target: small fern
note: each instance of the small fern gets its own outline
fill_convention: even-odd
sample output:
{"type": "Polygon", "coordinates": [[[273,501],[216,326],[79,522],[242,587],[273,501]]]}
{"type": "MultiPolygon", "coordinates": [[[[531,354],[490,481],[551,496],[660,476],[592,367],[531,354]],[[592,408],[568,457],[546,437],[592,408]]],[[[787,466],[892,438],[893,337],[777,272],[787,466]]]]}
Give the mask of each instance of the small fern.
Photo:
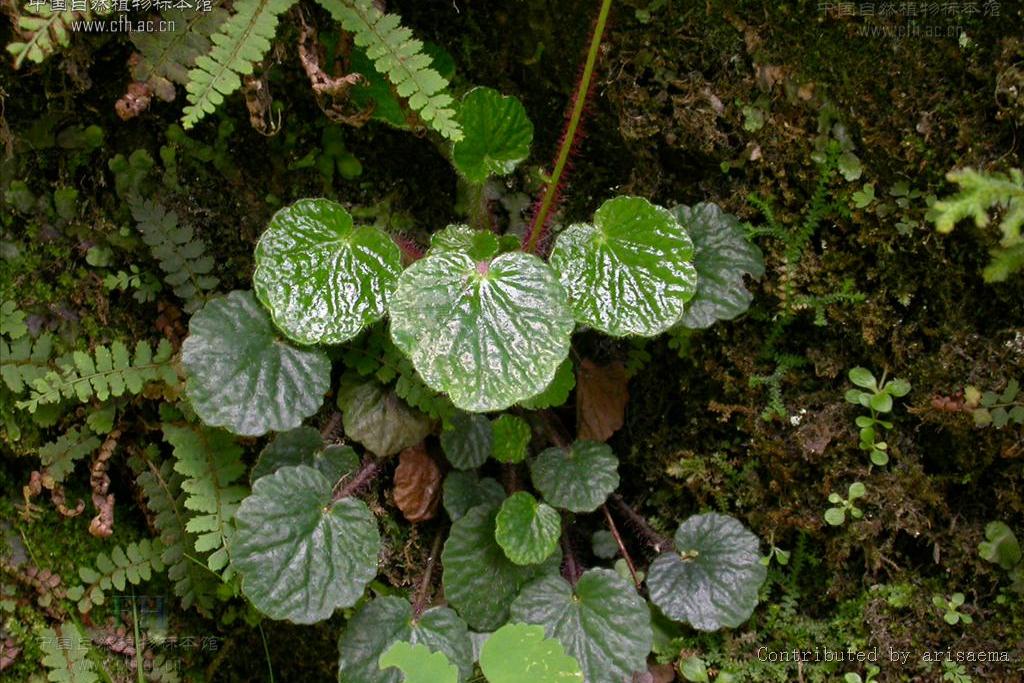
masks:
{"type": "Polygon", "coordinates": [[[117,397],[126,394],[140,394],[147,383],[159,380],[167,384],[176,384],[178,380],[171,362],[173,351],[169,342],[165,338],[159,344],[155,352],[145,341],[139,341],[135,347],[134,358],[130,358],[128,350],[124,343],[116,341],[109,346],[97,346],[92,355],[83,351],[74,351],[69,359],[57,360],[58,370],[49,372],[31,381],[29,399],[17,402],[17,407],[34,413],[40,405],[57,403],[62,399],[73,399],[83,403],[94,397],[102,401],[112,396],[117,397]]]}
{"type": "Polygon", "coordinates": [[[195,549],[202,554],[210,553],[206,562],[212,571],[219,572],[228,566],[231,539],[234,531],[233,516],[240,502],[248,493],[246,488],[236,483],[247,470],[241,459],[242,450],[228,433],[222,430],[173,425],[164,423],[163,428],[165,440],[173,446],[175,459],[174,470],[185,477],[180,486],[187,494],[183,505],[189,510],[198,513],[189,520],[185,527],[187,531],[196,534],[195,549]]]}
{"type": "Polygon", "coordinates": [[[451,141],[462,140],[462,129],[454,119],[453,98],[446,92],[448,81],[432,67],[432,58],[423,51],[423,43],[414,37],[411,31],[402,25],[399,15],[383,13],[372,0],[317,0],[343,28],[353,34],[356,45],[363,48],[379,72],[385,74],[394,86],[398,95],[407,99],[409,105],[427,125],[451,141]]]}
{"type": "Polygon", "coordinates": [[[93,663],[88,657],[91,647],[90,642],[78,625],[72,622],[66,622],[53,628],[46,627],[41,630],[38,643],[43,655],[41,662],[49,671],[47,679],[56,683],[92,683],[99,680],[93,663]]]}
{"type": "Polygon", "coordinates": [[[785,376],[790,370],[804,366],[807,362],[804,357],[788,354],[779,354],[775,357],[777,365],[772,374],[764,376],[750,376],[747,384],[752,388],[763,386],[768,387],[768,404],[761,414],[762,419],[769,421],[774,415],[784,419],[788,414],[783,401],[782,392],[782,382],[785,376]]]}
{"type": "Polygon", "coordinates": [[[147,506],[154,516],[153,521],[163,547],[161,558],[167,569],[167,575],[174,585],[174,592],[181,600],[182,607],[187,609],[194,605],[201,613],[209,615],[213,607],[214,575],[190,557],[195,547],[195,536],[185,528],[190,517],[185,507],[187,495],[181,488],[184,477],[174,470],[174,461],[169,459],[156,466],[149,457],[144,456],[132,459],[132,465],[138,472],[136,482],[146,498],[147,506]]]}
{"type": "Polygon", "coordinates": [[[38,454],[40,458],[44,474],[57,484],[62,483],[73,470],[76,462],[86,457],[98,448],[101,444],[99,439],[85,430],[75,427],[55,440],[39,448],[38,454]]]}
{"type": "Polygon", "coordinates": [[[48,366],[53,348],[53,337],[48,334],[44,334],[34,341],[28,336],[23,336],[10,343],[0,339],[0,376],[5,384],[12,392],[20,394],[36,380],[46,375],[49,370],[48,366]]]}
{"type": "Polygon", "coordinates": [[[83,584],[72,587],[67,592],[68,599],[77,601],[79,611],[83,613],[90,612],[95,605],[103,605],[106,600],[106,592],[113,588],[123,592],[128,584],[135,586],[151,579],[152,574],[164,572],[164,564],[161,558],[162,545],[159,540],[144,539],[136,543],[129,543],[126,547],[116,546],[109,556],[103,552],[98,553],[95,562],[95,567],[83,565],[78,569],[79,577],[83,584]]]}
{"type": "Polygon", "coordinates": [[[275,34],[279,16],[292,7],[297,0],[240,0],[234,4],[235,12],[212,37],[213,47],[208,54],[198,57],[195,61],[195,67],[188,72],[187,89],[189,105],[185,107],[182,120],[183,128],[189,129],[223,102],[225,96],[241,88],[241,76],[252,74],[255,63],[263,59],[275,34]]]}
{"type": "Polygon", "coordinates": [[[194,67],[197,58],[210,50],[212,44],[210,37],[226,20],[228,13],[214,2],[210,12],[179,9],[165,9],[160,15],[166,22],[173,22],[174,31],[134,32],[129,35],[138,52],[132,68],[132,75],[135,80],[146,82],[157,95],[166,101],[173,99],[175,94],[174,84],[187,85],[189,70],[194,67]]]}
{"type": "Polygon", "coordinates": [[[69,36],[72,30],[72,22],[88,16],[88,12],[72,11],[53,11],[48,3],[35,5],[30,3],[21,8],[22,13],[15,18],[16,33],[20,39],[7,44],[6,49],[13,57],[13,65],[15,69],[20,68],[26,59],[31,62],[40,63],[59,50],[69,45],[69,36]]]}
{"type": "Polygon", "coordinates": [[[207,253],[207,244],[195,235],[190,225],[179,226],[178,215],[154,200],[145,200],[133,195],[129,200],[129,205],[143,239],[165,274],[164,278],[176,295],[184,301],[184,311],[191,313],[201,307],[208,295],[219,283],[219,279],[211,274],[214,264],[214,258],[207,253]]]}

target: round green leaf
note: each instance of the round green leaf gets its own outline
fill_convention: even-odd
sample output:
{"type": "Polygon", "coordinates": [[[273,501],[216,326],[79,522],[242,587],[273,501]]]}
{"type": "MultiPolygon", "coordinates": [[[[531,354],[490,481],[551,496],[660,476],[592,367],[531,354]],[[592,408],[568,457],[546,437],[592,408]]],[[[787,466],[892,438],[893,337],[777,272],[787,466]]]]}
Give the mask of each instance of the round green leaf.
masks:
{"type": "Polygon", "coordinates": [[[520,401],[519,405],[528,410],[541,410],[562,405],[568,400],[569,394],[576,385],[576,377],[571,360],[567,359],[558,367],[554,378],[545,390],[536,396],[520,401]]]}
{"type": "Polygon", "coordinates": [[[513,96],[505,96],[495,90],[485,87],[476,87],[468,92],[462,99],[456,118],[463,130],[463,138],[454,144],[452,157],[455,167],[472,183],[483,183],[491,175],[508,175],[518,163],[528,156],[533,137],[533,126],[521,102],[513,96]]]}
{"type": "Polygon", "coordinates": [[[492,450],[492,429],[490,421],[483,415],[462,413],[452,418],[450,427],[441,432],[440,441],[443,450],[450,463],[456,468],[466,470],[478,467],[488,459],[492,450]]]}
{"type": "Polygon", "coordinates": [[[182,345],[181,360],[188,377],[186,392],[196,413],[206,425],[223,427],[241,436],[258,436],[270,431],[285,431],[299,426],[303,420],[317,411],[330,384],[330,360],[318,350],[294,348],[281,339],[266,312],[249,291],[234,291],[226,296],[208,301],[189,321],[189,336],[182,345]]]}
{"type": "Polygon", "coordinates": [[[685,311],[679,322],[687,328],[696,329],[708,327],[718,320],[731,320],[748,309],[753,296],[744,286],[743,277],[746,273],[759,280],[765,272],[762,251],[747,239],[740,221],[734,216],[723,211],[714,203],[700,203],[692,207],[680,205],[671,210],[680,224],[685,227],[694,244],[694,264],[697,274],[697,283],[695,295],[686,305],[685,311]]]}
{"type": "Polygon", "coordinates": [[[529,425],[522,419],[516,416],[508,414],[503,414],[491,422],[492,434],[492,452],[495,459],[504,463],[517,463],[525,459],[532,434],[529,425]]]}
{"type": "Polygon", "coordinates": [[[619,485],[618,461],[611,448],[606,444],[589,441],[575,441],[569,449],[554,447],[543,450],[531,464],[531,477],[534,485],[551,505],[575,512],[591,512],[597,509],[619,485]]]}
{"type": "Polygon", "coordinates": [[[595,212],[593,224],[574,224],[558,235],[550,260],[569,295],[570,304],[577,320],[612,336],[655,336],[667,330],[680,319],[696,288],[697,276],[692,260],[694,253],[693,243],[684,229],[669,211],[642,198],[622,196],[607,201],[595,212]]]}
{"type": "Polygon", "coordinates": [[[391,333],[396,346],[410,357],[417,372],[429,387],[447,393],[458,408],[473,412],[499,410],[544,391],[567,354],[574,325],[565,294],[553,271],[537,257],[519,252],[502,254],[490,261],[476,261],[465,250],[429,254],[403,271],[390,305],[391,333]]]}
{"type": "Polygon", "coordinates": [[[431,235],[430,242],[430,253],[457,251],[467,252],[472,258],[479,260],[489,259],[498,253],[499,245],[498,239],[491,231],[475,230],[464,224],[453,224],[431,235]]]}
{"type": "Polygon", "coordinates": [[[631,678],[633,673],[646,670],[646,659],[652,647],[653,639],[650,611],[647,605],[630,584],[614,572],[606,569],[591,569],[582,575],[574,588],[558,575],[539,578],[526,586],[513,604],[511,611],[512,620],[544,626],[547,635],[560,641],[568,654],[578,660],[586,683],[620,683],[631,678]]]}
{"type": "Polygon", "coordinates": [[[442,652],[432,652],[427,646],[420,644],[414,645],[403,641],[399,641],[390,646],[386,652],[379,657],[379,665],[380,669],[398,668],[404,676],[404,683],[458,683],[458,671],[442,652]]]}
{"type": "Polygon", "coordinates": [[[338,608],[352,606],[362,595],[365,587],[376,575],[380,539],[375,519],[365,503],[353,497],[332,502],[332,483],[312,467],[300,465],[295,467],[284,467],[255,481],[251,495],[242,501],[235,515],[237,530],[231,549],[232,565],[242,577],[242,591],[259,611],[274,619],[285,619],[298,623],[308,624],[326,619],[338,608]]]}
{"type": "Polygon", "coordinates": [[[285,466],[307,465],[319,471],[331,482],[336,482],[347,473],[357,470],[360,465],[359,457],[351,447],[338,445],[324,446],[319,430],[311,427],[301,427],[278,434],[262,451],[250,473],[250,483],[285,466]]]}
{"type": "Polygon", "coordinates": [[[557,573],[560,563],[559,553],[553,554],[546,564],[521,566],[510,561],[495,540],[495,522],[496,506],[481,505],[471,509],[453,523],[442,553],[444,595],[449,602],[474,630],[489,631],[498,628],[508,620],[509,607],[523,585],[531,579],[543,573],[557,573]]]}
{"type": "Polygon", "coordinates": [[[507,498],[502,504],[496,518],[495,539],[512,562],[521,565],[536,564],[543,561],[553,553],[557,547],[561,529],[561,519],[557,511],[544,503],[540,503],[529,493],[520,491],[507,498]]]}
{"type": "Polygon", "coordinates": [[[382,318],[386,312],[387,299],[402,269],[400,251],[388,235],[373,227],[355,227],[351,216],[342,205],[326,199],[302,199],[276,213],[258,242],[255,252],[254,289],[258,298],[271,312],[275,324],[291,339],[302,344],[338,344],[353,338],[366,326],[382,318]]]}
{"type": "Polygon", "coordinates": [[[651,600],[669,618],[687,622],[696,629],[709,631],[725,627],[737,627],[749,618],[758,601],[758,591],[766,576],[766,567],[761,564],[758,538],[733,517],[714,513],[694,515],[681,524],[674,537],[676,551],[662,554],[651,565],[646,580],[651,600]]]}
{"type": "Polygon", "coordinates": [[[390,670],[382,671],[379,667],[380,656],[397,642],[406,642],[415,645],[425,645],[430,651],[442,653],[458,670],[458,681],[464,681],[471,676],[473,669],[473,657],[469,634],[465,622],[452,610],[446,607],[435,607],[424,611],[418,618],[414,618],[413,609],[409,602],[397,597],[380,597],[366,603],[347,624],[339,639],[339,681],[343,683],[399,683],[402,678],[398,671],[390,670]]]}
{"type": "Polygon", "coordinates": [[[506,624],[488,637],[482,648],[480,656],[480,667],[489,683],[521,683],[526,680],[535,683],[583,683],[583,677],[578,662],[566,653],[561,643],[556,640],[546,639],[543,626],[520,624],[506,624]]]}
{"type": "Polygon", "coordinates": [[[474,471],[460,471],[456,470],[448,473],[443,484],[443,505],[452,521],[459,519],[471,508],[484,504],[491,506],[499,506],[505,498],[505,493],[500,483],[489,477],[480,478],[474,471]]]}
{"type": "Polygon", "coordinates": [[[394,391],[383,387],[374,380],[357,385],[345,387],[339,391],[337,403],[343,414],[343,427],[346,435],[360,443],[370,451],[383,457],[395,454],[422,441],[431,432],[431,423],[428,417],[407,405],[394,391]]]}

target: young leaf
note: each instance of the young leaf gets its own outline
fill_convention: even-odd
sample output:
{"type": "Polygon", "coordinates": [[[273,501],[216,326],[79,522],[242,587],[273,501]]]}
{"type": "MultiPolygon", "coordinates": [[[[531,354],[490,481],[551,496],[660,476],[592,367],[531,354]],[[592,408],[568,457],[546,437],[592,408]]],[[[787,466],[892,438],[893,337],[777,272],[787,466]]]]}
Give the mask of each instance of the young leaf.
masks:
{"type": "Polygon", "coordinates": [[[391,333],[396,346],[408,355],[426,384],[436,390],[448,393],[456,407],[472,412],[499,410],[544,391],[567,354],[574,325],[564,291],[550,267],[535,256],[519,252],[502,254],[489,261],[477,261],[466,251],[451,251],[426,255],[403,272],[390,304],[391,333]]]}
{"type": "Polygon", "coordinates": [[[440,436],[440,443],[449,462],[456,468],[466,470],[478,467],[486,461],[492,452],[492,427],[490,421],[482,415],[470,413],[462,413],[452,418],[450,427],[443,430],[440,436]]]}
{"type": "Polygon", "coordinates": [[[1009,571],[1021,563],[1022,553],[1018,540],[1010,528],[1004,522],[996,521],[986,525],[985,530],[986,541],[981,542],[978,546],[979,555],[987,561],[998,564],[1002,569],[1009,571]]]}
{"type": "Polygon", "coordinates": [[[558,545],[561,529],[561,521],[559,513],[545,503],[540,503],[529,493],[520,491],[507,498],[502,504],[496,518],[495,539],[510,560],[519,565],[539,564],[552,554],[558,545]]]}
{"type": "Polygon", "coordinates": [[[258,298],[270,311],[275,324],[291,339],[301,344],[340,344],[354,337],[365,327],[381,319],[386,313],[387,300],[401,271],[401,254],[396,244],[384,233],[373,227],[355,227],[348,211],[338,203],[325,199],[302,199],[274,214],[255,251],[256,268],[253,277],[253,287],[258,298]]]}
{"type": "Polygon", "coordinates": [[[318,470],[331,482],[336,482],[342,477],[357,470],[360,465],[359,455],[349,446],[334,445],[325,447],[319,431],[315,428],[302,426],[286,432],[279,433],[261,452],[250,473],[250,483],[285,466],[306,465],[318,470]]]}
{"type": "Polygon", "coordinates": [[[868,369],[861,367],[856,367],[851,369],[848,373],[850,381],[856,385],[866,389],[873,390],[877,389],[877,382],[874,376],[868,369]]]}
{"type": "Polygon", "coordinates": [[[576,395],[577,435],[579,439],[600,442],[605,441],[624,424],[624,415],[629,398],[627,373],[625,367],[617,361],[605,366],[599,366],[589,359],[584,359],[578,369],[578,374],[576,395]]]}
{"type": "Polygon", "coordinates": [[[534,485],[549,504],[574,512],[591,512],[597,509],[619,485],[618,461],[610,447],[605,444],[588,441],[576,441],[567,449],[552,447],[541,452],[531,464],[531,477],[534,485]]]}
{"type": "Polygon", "coordinates": [[[339,681],[346,683],[399,683],[401,677],[396,670],[381,671],[378,664],[381,656],[396,642],[405,642],[415,645],[424,645],[434,652],[442,653],[457,668],[459,682],[469,679],[473,671],[473,655],[466,623],[453,611],[446,607],[434,607],[417,616],[408,601],[397,597],[385,596],[369,601],[352,617],[339,640],[339,681]]]}
{"type": "Polygon", "coordinates": [[[678,529],[675,535],[675,551],[664,553],[656,559],[649,569],[647,584],[652,602],[669,618],[690,623],[695,629],[710,631],[724,627],[737,627],[749,618],[758,601],[758,591],[766,576],[766,568],[760,564],[759,540],[736,519],[715,512],[691,516],[678,529]]]}
{"type": "Polygon", "coordinates": [[[557,573],[560,562],[559,554],[555,553],[544,565],[518,565],[510,561],[495,540],[495,522],[496,506],[481,505],[471,509],[453,524],[442,554],[444,594],[449,602],[474,630],[487,631],[496,629],[508,620],[509,607],[524,584],[540,574],[557,573]]]}
{"type": "Polygon", "coordinates": [[[303,419],[318,411],[330,382],[330,361],[321,351],[291,347],[279,338],[268,315],[250,291],[234,291],[224,297],[210,301],[189,320],[189,336],[182,345],[181,358],[188,376],[186,391],[197,415],[209,426],[222,426],[239,435],[258,436],[270,431],[285,431],[299,426],[303,419]]]}
{"type": "Polygon", "coordinates": [[[380,669],[398,668],[404,676],[404,683],[458,683],[458,669],[450,663],[447,657],[442,652],[433,652],[426,646],[421,644],[413,645],[404,641],[399,641],[390,646],[380,657],[378,661],[380,669]]]}
{"type": "Polygon", "coordinates": [[[538,579],[526,586],[512,605],[511,616],[513,620],[543,626],[547,635],[560,641],[568,653],[580,663],[585,682],[610,683],[631,679],[632,674],[646,670],[646,658],[652,647],[653,635],[649,608],[630,583],[609,569],[592,569],[585,572],[574,588],[560,576],[549,576],[538,579]]]}
{"type": "Polygon", "coordinates": [[[550,260],[567,291],[576,320],[612,336],[655,336],[667,330],[679,320],[696,289],[697,275],[692,260],[694,253],[693,243],[683,227],[668,210],[651,204],[644,198],[623,196],[606,201],[596,212],[592,224],[574,224],[558,235],[550,260]]]}
{"type": "Polygon", "coordinates": [[[506,624],[488,637],[483,646],[480,655],[480,666],[489,683],[520,683],[525,680],[534,683],[583,683],[583,675],[576,659],[566,654],[562,644],[556,640],[545,638],[544,627],[524,624],[506,624]]]}
{"type": "Polygon", "coordinates": [[[453,523],[463,516],[469,510],[478,505],[499,506],[505,498],[505,492],[500,483],[490,477],[480,478],[474,471],[452,471],[446,476],[443,486],[443,505],[453,523]]]}
{"type": "Polygon", "coordinates": [[[476,87],[464,95],[455,118],[462,126],[463,138],[454,144],[452,154],[454,165],[470,182],[479,184],[485,182],[490,175],[506,175],[512,172],[516,165],[528,156],[533,136],[533,126],[521,102],[513,96],[505,96],[492,88],[476,87]]]}
{"type": "Polygon", "coordinates": [[[431,422],[425,415],[410,407],[390,389],[383,387],[374,381],[340,389],[336,403],[343,413],[343,427],[347,436],[359,442],[370,451],[382,457],[390,456],[422,441],[431,430],[431,422]]]}
{"type": "Polygon", "coordinates": [[[678,205],[671,210],[681,225],[685,227],[694,244],[694,263],[697,273],[696,293],[686,305],[685,311],[679,323],[690,329],[706,328],[718,320],[731,320],[748,309],[753,296],[744,286],[743,277],[746,273],[759,280],[765,272],[762,251],[747,239],[739,220],[712,203],[700,203],[692,207],[678,205]]]}
{"type": "Polygon", "coordinates": [[[429,253],[433,254],[444,252],[466,252],[473,258],[477,260],[486,260],[496,255],[500,249],[497,237],[491,231],[476,230],[464,224],[452,224],[447,226],[442,230],[431,235],[429,253]]]}
{"type": "Polygon", "coordinates": [[[251,495],[241,502],[235,516],[237,531],[232,549],[232,563],[242,578],[242,591],[259,611],[274,619],[286,619],[296,623],[308,624],[326,619],[338,608],[352,606],[362,595],[365,587],[376,575],[380,538],[374,516],[360,499],[348,498],[332,501],[332,483],[312,467],[284,467],[256,481],[251,495]]]}
{"type": "Polygon", "coordinates": [[[494,458],[500,462],[507,463],[519,463],[527,456],[527,450],[531,437],[531,431],[529,425],[522,419],[516,416],[508,414],[503,414],[491,422],[493,451],[494,458]]]}

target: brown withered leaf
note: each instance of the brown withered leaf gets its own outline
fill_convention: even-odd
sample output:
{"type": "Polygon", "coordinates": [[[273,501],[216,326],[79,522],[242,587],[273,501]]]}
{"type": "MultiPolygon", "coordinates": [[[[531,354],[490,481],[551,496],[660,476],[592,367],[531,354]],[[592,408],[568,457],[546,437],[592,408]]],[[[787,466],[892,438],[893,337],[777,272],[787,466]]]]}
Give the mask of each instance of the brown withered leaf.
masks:
{"type": "Polygon", "coordinates": [[[416,523],[432,519],[436,514],[440,498],[442,476],[439,468],[422,443],[404,450],[399,454],[399,463],[394,475],[394,495],[395,503],[409,522],[416,523]]]}
{"type": "Polygon", "coordinates": [[[584,359],[578,368],[576,390],[577,428],[578,438],[601,442],[605,441],[623,425],[625,410],[629,397],[627,384],[628,380],[624,366],[617,361],[605,366],[599,366],[589,359],[584,359]]]}

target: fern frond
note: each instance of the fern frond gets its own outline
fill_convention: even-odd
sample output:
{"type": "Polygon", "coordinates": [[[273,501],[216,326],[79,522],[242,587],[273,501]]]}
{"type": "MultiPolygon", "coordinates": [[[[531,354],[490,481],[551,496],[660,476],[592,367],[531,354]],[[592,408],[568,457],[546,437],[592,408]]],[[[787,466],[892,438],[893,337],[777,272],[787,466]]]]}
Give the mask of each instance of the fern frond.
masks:
{"type": "Polygon", "coordinates": [[[186,493],[180,488],[185,477],[174,471],[174,460],[167,459],[158,467],[144,455],[132,463],[138,471],[136,482],[146,497],[147,506],[154,515],[153,522],[163,546],[161,558],[167,569],[168,578],[173,582],[175,594],[179,597],[183,608],[187,609],[193,605],[201,612],[208,615],[213,607],[213,592],[216,586],[213,574],[189,557],[195,546],[195,536],[185,528],[190,517],[185,508],[186,493]]]}
{"type": "Polygon", "coordinates": [[[187,85],[189,70],[194,67],[197,57],[208,53],[212,45],[210,37],[227,19],[228,13],[215,2],[210,12],[178,9],[168,9],[161,12],[161,17],[175,27],[173,31],[133,32],[129,36],[138,52],[138,56],[132,68],[132,75],[135,80],[146,82],[157,95],[166,101],[173,99],[175,92],[173,84],[187,85]]]}
{"type": "Polygon", "coordinates": [[[151,579],[152,575],[164,571],[164,564],[161,558],[162,545],[159,540],[144,539],[136,543],[129,543],[126,547],[116,546],[109,556],[103,552],[98,553],[95,562],[95,567],[84,565],[79,568],[78,573],[83,584],[70,588],[67,593],[69,599],[76,600],[80,612],[87,613],[96,605],[104,605],[106,598],[106,592],[113,588],[123,592],[128,584],[135,586],[151,579]]]}
{"type": "Polygon", "coordinates": [[[35,379],[30,384],[31,390],[29,398],[17,403],[17,407],[34,413],[40,405],[56,403],[63,398],[86,402],[94,396],[102,401],[112,396],[117,397],[126,394],[140,394],[147,382],[160,381],[169,384],[176,384],[178,380],[171,362],[173,350],[169,342],[163,338],[155,351],[144,341],[139,341],[135,347],[134,358],[129,358],[129,351],[123,342],[116,341],[109,346],[97,346],[92,355],[83,351],[74,351],[69,359],[57,360],[58,369],[35,379]]]}
{"type": "Polygon", "coordinates": [[[49,362],[54,341],[50,334],[44,334],[34,341],[28,336],[23,336],[10,343],[0,340],[0,376],[7,387],[14,393],[21,393],[37,379],[45,375],[49,370],[49,362]]]}
{"type": "Polygon", "coordinates": [[[14,21],[17,33],[21,40],[16,40],[7,44],[6,49],[14,58],[13,65],[15,69],[20,68],[26,59],[35,63],[40,63],[60,49],[68,46],[72,22],[88,16],[88,12],[70,11],[53,11],[46,3],[37,5],[26,4],[14,21]]]}
{"type": "Polygon", "coordinates": [[[189,105],[184,108],[182,124],[185,129],[189,129],[223,102],[224,98],[241,87],[240,76],[252,74],[255,63],[263,59],[275,34],[279,16],[293,6],[297,0],[240,0],[234,4],[235,12],[212,37],[213,47],[209,53],[196,59],[195,66],[188,73],[187,89],[189,105]]]}
{"type": "Polygon", "coordinates": [[[378,9],[373,0],[317,0],[345,30],[353,34],[356,45],[362,47],[377,69],[388,77],[400,97],[407,99],[409,105],[426,124],[451,141],[462,140],[462,129],[455,119],[452,97],[446,91],[449,82],[432,67],[432,59],[423,50],[423,43],[414,37],[410,29],[401,25],[401,19],[398,15],[385,13],[378,9]]]}
{"type": "Polygon", "coordinates": [[[184,311],[191,313],[201,307],[208,295],[219,283],[219,279],[211,274],[214,264],[214,258],[207,253],[207,243],[195,236],[192,226],[179,224],[177,213],[168,210],[156,200],[145,200],[133,195],[129,200],[129,205],[143,240],[165,274],[164,279],[178,297],[184,301],[184,311]]]}
{"type": "Polygon", "coordinates": [[[186,524],[186,530],[196,534],[195,549],[202,554],[209,553],[207,564],[212,571],[219,572],[228,565],[231,539],[234,533],[233,517],[236,509],[248,492],[246,487],[235,484],[247,469],[240,459],[242,450],[228,433],[222,430],[171,425],[164,423],[163,428],[165,440],[173,446],[175,459],[174,470],[185,477],[180,486],[188,494],[183,504],[187,509],[197,513],[186,524]]]}
{"type": "Polygon", "coordinates": [[[9,300],[5,300],[0,305],[0,335],[6,335],[9,339],[14,340],[19,339],[27,333],[27,327],[25,323],[26,314],[19,309],[16,302],[9,300]]]}
{"type": "Polygon", "coordinates": [[[44,472],[57,484],[62,483],[74,468],[76,462],[87,456],[98,448],[101,444],[99,439],[85,430],[75,427],[55,440],[40,447],[38,452],[44,472]]]}
{"type": "Polygon", "coordinates": [[[93,683],[99,679],[92,662],[88,657],[90,642],[74,622],[66,622],[53,628],[45,627],[39,633],[39,647],[43,654],[42,663],[49,671],[48,680],[57,683],[93,683]]]}

